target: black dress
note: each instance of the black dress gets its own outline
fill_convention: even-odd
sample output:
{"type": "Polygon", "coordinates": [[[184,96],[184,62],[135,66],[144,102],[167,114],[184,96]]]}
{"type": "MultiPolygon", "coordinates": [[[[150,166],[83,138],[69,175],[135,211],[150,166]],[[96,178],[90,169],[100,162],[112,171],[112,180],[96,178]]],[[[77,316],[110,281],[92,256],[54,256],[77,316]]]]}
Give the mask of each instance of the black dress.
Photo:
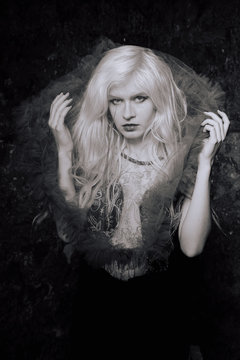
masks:
{"type": "Polygon", "coordinates": [[[90,358],[97,356],[101,358],[150,358],[187,360],[189,351],[188,327],[189,315],[184,301],[186,294],[184,290],[183,281],[177,283],[175,276],[168,272],[153,273],[131,279],[125,282],[114,278],[103,270],[94,270],[83,265],[79,277],[79,284],[75,296],[72,317],[69,346],[69,359],[80,359],[84,353],[90,358]]]}

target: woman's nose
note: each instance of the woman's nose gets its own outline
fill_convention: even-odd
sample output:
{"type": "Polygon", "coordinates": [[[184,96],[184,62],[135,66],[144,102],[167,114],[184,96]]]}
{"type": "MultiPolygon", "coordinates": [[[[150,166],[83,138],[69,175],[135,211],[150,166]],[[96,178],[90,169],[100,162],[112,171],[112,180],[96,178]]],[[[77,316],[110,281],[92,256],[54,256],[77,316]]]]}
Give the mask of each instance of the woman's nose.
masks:
{"type": "Polygon", "coordinates": [[[123,117],[125,120],[129,120],[135,117],[135,113],[134,108],[130,102],[125,102],[123,112],[123,117]]]}

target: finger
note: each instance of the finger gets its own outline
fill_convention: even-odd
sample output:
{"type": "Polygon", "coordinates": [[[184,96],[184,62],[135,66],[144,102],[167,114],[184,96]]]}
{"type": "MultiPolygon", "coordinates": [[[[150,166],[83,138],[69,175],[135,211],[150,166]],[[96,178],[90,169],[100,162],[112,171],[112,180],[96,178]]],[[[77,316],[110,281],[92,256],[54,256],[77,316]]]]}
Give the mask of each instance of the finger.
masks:
{"type": "Polygon", "coordinates": [[[67,107],[63,110],[62,111],[58,118],[58,119],[54,127],[55,130],[60,131],[64,129],[65,127],[64,121],[67,114],[71,108],[71,106],[69,107],[67,107]]]}
{"type": "Polygon", "coordinates": [[[50,117],[49,124],[49,126],[53,129],[59,128],[59,124],[61,126],[63,124],[65,116],[66,116],[66,111],[64,110],[68,108],[67,107],[63,107],[59,112],[55,113],[54,117],[50,117]]]}
{"type": "Polygon", "coordinates": [[[57,98],[56,98],[55,102],[54,100],[52,111],[53,109],[53,113],[55,113],[61,105],[67,98],[69,95],[69,93],[63,94],[63,93],[57,98]]]}
{"type": "Polygon", "coordinates": [[[216,114],[212,112],[205,112],[205,114],[211,116],[213,120],[214,119],[219,125],[219,127],[221,134],[222,140],[224,140],[225,135],[224,128],[224,124],[222,118],[216,114]]]}
{"type": "Polygon", "coordinates": [[[209,141],[214,144],[217,144],[215,143],[219,142],[217,138],[216,132],[214,127],[208,124],[204,126],[203,132],[207,132],[207,131],[209,132],[209,136],[208,141],[209,141]]]}
{"type": "Polygon", "coordinates": [[[63,129],[64,127],[64,120],[67,114],[72,107],[73,106],[68,106],[70,107],[66,107],[61,113],[59,117],[59,119],[55,127],[55,129],[59,131],[63,129]]]}
{"type": "Polygon", "coordinates": [[[51,111],[51,115],[52,119],[54,119],[57,111],[58,111],[59,108],[67,98],[69,96],[69,92],[65,94],[62,94],[64,93],[58,94],[60,95],[56,97],[52,105],[53,105],[51,111]]]}
{"type": "MultiPolygon", "coordinates": [[[[218,142],[222,141],[224,138],[223,130],[222,128],[222,132],[220,128],[221,127],[217,121],[211,119],[207,119],[205,120],[200,124],[203,126],[209,125],[213,128],[214,128],[216,136],[218,142]]],[[[205,131],[207,128],[208,132],[209,130],[210,132],[209,127],[205,127],[205,131]]],[[[223,127],[223,125],[221,126],[223,127]]]]}
{"type": "Polygon", "coordinates": [[[50,110],[50,114],[51,112],[53,117],[54,115],[55,109],[57,102],[58,104],[59,99],[61,99],[64,95],[62,91],[60,94],[56,96],[51,105],[50,110]]]}
{"type": "Polygon", "coordinates": [[[61,99],[62,99],[64,95],[62,91],[60,94],[56,96],[52,103],[50,108],[50,112],[49,125],[51,126],[52,123],[55,117],[55,115],[58,105],[59,101],[61,101],[61,99]]]}
{"type": "Polygon", "coordinates": [[[59,98],[59,97],[63,95],[63,92],[61,92],[61,93],[57,95],[54,99],[51,104],[51,109],[52,107],[56,102],[59,98]]]}
{"type": "Polygon", "coordinates": [[[65,99],[69,96],[69,92],[65,93],[65,95],[62,91],[55,99],[53,102],[53,103],[57,103],[59,100],[60,99],[65,99]]]}
{"type": "Polygon", "coordinates": [[[72,100],[73,99],[68,99],[63,102],[56,111],[52,121],[52,126],[53,128],[56,127],[59,122],[63,122],[65,116],[63,116],[65,112],[65,110],[69,104],[72,100]]]}
{"type": "Polygon", "coordinates": [[[224,124],[222,118],[216,114],[212,112],[204,112],[206,115],[211,116],[213,120],[214,120],[219,124],[219,128],[221,133],[222,140],[223,140],[225,136],[224,131],[224,124]]]}
{"type": "Polygon", "coordinates": [[[70,103],[71,101],[72,103],[72,99],[68,99],[59,104],[59,106],[56,111],[55,116],[58,117],[59,117],[61,113],[70,103]]]}
{"type": "Polygon", "coordinates": [[[222,117],[222,119],[224,127],[224,139],[226,135],[229,127],[230,125],[230,121],[227,115],[225,115],[227,114],[221,111],[219,109],[218,112],[222,117]]]}

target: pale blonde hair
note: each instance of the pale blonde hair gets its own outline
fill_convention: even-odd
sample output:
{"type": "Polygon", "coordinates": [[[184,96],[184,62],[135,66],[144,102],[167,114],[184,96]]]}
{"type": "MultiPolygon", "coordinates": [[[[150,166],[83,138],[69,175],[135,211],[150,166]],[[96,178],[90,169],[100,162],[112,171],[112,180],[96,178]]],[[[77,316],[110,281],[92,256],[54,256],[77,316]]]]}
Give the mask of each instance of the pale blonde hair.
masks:
{"type": "Polygon", "coordinates": [[[181,141],[181,128],[180,124],[186,116],[187,111],[185,97],[174,81],[171,71],[167,64],[149,49],[137,46],[125,45],[107,51],[95,69],[89,81],[84,94],[79,103],[80,111],[73,127],[73,138],[75,149],[75,154],[73,174],[76,184],[79,188],[79,207],[90,207],[100,187],[105,187],[109,213],[115,205],[114,188],[119,179],[121,170],[121,152],[125,145],[124,137],[116,129],[110,115],[108,96],[111,88],[127,81],[130,77],[134,79],[136,84],[150,97],[156,110],[156,115],[151,126],[147,131],[152,133],[153,145],[152,160],[155,166],[159,168],[159,154],[167,158],[177,151],[178,145],[181,141]]]}

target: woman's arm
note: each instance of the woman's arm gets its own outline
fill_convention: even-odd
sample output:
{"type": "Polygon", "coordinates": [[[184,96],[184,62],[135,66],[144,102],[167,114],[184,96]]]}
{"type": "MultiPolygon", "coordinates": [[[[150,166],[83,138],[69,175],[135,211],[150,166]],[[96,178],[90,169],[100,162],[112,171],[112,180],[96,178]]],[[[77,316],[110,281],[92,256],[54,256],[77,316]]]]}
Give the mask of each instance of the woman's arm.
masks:
{"type": "Polygon", "coordinates": [[[66,100],[70,93],[65,94],[61,93],[54,100],[51,106],[50,112],[49,125],[51,129],[55,139],[58,151],[58,174],[59,188],[63,191],[66,201],[72,201],[75,195],[75,190],[71,175],[72,163],[72,158],[73,144],[71,136],[69,130],[64,123],[65,117],[69,110],[70,110],[71,106],[66,106],[73,100],[71,99],[66,100]]]}
{"type": "Polygon", "coordinates": [[[182,215],[179,227],[179,239],[181,248],[185,255],[192,257],[197,255],[201,253],[205,244],[206,240],[211,228],[210,198],[210,174],[211,168],[210,164],[203,164],[199,164],[196,179],[194,190],[191,199],[185,198],[182,207],[182,215]]]}
{"type": "Polygon", "coordinates": [[[211,113],[204,113],[211,117],[203,121],[202,125],[204,132],[209,131],[210,137],[204,141],[203,147],[199,155],[198,162],[198,169],[193,193],[191,199],[185,198],[182,208],[182,214],[179,227],[179,238],[181,249],[186,255],[191,257],[200,254],[204,247],[206,240],[211,228],[210,190],[210,175],[213,159],[220,143],[225,139],[230,122],[226,114],[218,110],[218,115],[211,113]]]}
{"type": "Polygon", "coordinates": [[[58,151],[58,180],[60,189],[63,191],[66,201],[72,201],[74,198],[76,193],[71,174],[72,166],[72,153],[70,150],[69,152],[65,151],[58,151]]]}

